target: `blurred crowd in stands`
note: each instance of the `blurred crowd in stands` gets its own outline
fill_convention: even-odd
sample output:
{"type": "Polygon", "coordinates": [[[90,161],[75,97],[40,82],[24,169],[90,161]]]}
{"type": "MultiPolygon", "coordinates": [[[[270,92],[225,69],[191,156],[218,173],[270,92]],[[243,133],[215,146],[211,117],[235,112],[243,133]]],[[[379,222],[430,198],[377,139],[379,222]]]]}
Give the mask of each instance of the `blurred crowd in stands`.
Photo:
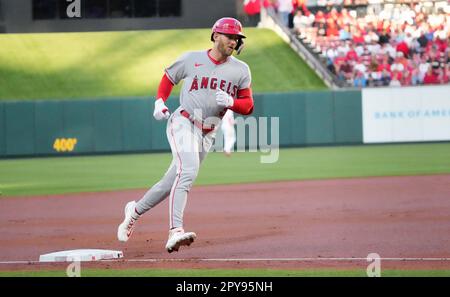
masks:
{"type": "MultiPolygon", "coordinates": [[[[278,15],[283,25],[290,28],[304,44],[322,60],[330,71],[344,84],[356,87],[377,86],[401,86],[429,84],[448,84],[450,76],[450,5],[448,1],[374,0],[318,0],[312,5],[307,5],[306,0],[263,0],[263,4],[268,9],[273,9],[278,15]]],[[[260,1],[245,0],[247,4],[260,1]]]]}

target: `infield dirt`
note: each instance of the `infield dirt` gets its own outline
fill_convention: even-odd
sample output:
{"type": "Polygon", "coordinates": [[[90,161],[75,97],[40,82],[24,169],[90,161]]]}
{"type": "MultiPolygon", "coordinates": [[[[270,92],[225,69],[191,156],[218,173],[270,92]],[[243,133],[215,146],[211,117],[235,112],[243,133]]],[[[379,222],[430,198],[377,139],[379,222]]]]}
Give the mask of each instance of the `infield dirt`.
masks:
{"type": "Polygon", "coordinates": [[[123,208],[127,201],[140,199],[147,189],[127,191],[29,197],[5,197],[0,199],[0,270],[31,270],[64,268],[68,263],[45,264],[37,263],[39,255],[55,251],[87,248],[123,250],[125,259],[115,261],[83,263],[84,267],[113,268],[270,268],[282,269],[333,268],[339,269],[367,267],[365,259],[369,253],[377,253],[382,258],[411,258],[408,260],[382,260],[383,267],[397,269],[450,269],[450,260],[416,260],[412,258],[450,258],[450,175],[435,175],[431,176],[387,177],[282,182],[217,186],[194,186],[189,195],[185,215],[185,230],[196,232],[198,237],[194,244],[169,255],[164,248],[168,232],[168,200],[148,212],[139,220],[132,238],[126,243],[118,242],[116,238],[117,227],[123,219],[123,208]],[[30,263],[11,263],[14,261],[30,261],[30,263]]]}

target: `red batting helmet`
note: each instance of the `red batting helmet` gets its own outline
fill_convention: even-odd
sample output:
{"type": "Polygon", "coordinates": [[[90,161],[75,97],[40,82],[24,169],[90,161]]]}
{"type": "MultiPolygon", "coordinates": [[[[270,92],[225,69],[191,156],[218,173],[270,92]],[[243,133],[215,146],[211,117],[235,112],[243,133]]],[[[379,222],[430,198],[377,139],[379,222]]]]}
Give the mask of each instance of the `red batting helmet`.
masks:
{"type": "MultiPolygon", "coordinates": [[[[216,33],[231,34],[238,35],[242,38],[247,38],[243,35],[242,28],[242,24],[236,19],[229,17],[225,17],[216,21],[213,27],[212,28],[212,33],[218,32],[216,33]]],[[[213,40],[211,36],[211,41],[214,41],[213,40]]]]}
{"type": "Polygon", "coordinates": [[[211,41],[214,41],[213,36],[213,34],[217,32],[218,33],[234,35],[238,35],[240,38],[236,47],[236,50],[238,54],[239,54],[242,49],[243,43],[243,38],[246,38],[242,31],[242,24],[236,19],[229,17],[225,17],[216,21],[212,28],[211,41]]]}

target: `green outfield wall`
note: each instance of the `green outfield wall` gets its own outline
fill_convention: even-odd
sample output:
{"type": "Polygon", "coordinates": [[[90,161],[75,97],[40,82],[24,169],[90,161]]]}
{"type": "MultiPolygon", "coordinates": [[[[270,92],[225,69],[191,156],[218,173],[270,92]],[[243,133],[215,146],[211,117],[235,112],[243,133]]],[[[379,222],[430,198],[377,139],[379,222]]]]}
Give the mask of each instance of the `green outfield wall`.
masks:
{"type": "MultiPolygon", "coordinates": [[[[123,99],[5,101],[0,102],[0,157],[32,156],[37,155],[57,155],[160,151],[169,150],[165,132],[166,122],[159,122],[153,119],[153,98],[125,98],[123,99]]],[[[312,91],[310,92],[274,94],[255,94],[255,109],[252,115],[258,118],[267,117],[270,126],[270,117],[279,117],[279,140],[282,147],[293,146],[348,144],[362,143],[361,91],[312,91]]],[[[167,102],[169,109],[174,110],[178,104],[178,98],[172,97],[167,102]]]]}

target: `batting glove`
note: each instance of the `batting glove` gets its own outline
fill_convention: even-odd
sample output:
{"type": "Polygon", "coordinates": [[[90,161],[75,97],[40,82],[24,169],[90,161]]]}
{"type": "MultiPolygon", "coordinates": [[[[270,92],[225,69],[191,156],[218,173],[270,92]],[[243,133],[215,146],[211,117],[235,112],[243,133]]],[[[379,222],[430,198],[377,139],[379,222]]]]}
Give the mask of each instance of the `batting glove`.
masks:
{"type": "Polygon", "coordinates": [[[234,99],[227,93],[220,89],[216,92],[216,99],[217,105],[223,107],[228,108],[233,106],[234,104],[234,99]]]}
{"type": "Polygon", "coordinates": [[[164,119],[166,120],[170,117],[170,113],[168,108],[167,107],[164,103],[164,99],[160,98],[155,101],[155,106],[153,115],[155,119],[159,121],[164,119]]]}

